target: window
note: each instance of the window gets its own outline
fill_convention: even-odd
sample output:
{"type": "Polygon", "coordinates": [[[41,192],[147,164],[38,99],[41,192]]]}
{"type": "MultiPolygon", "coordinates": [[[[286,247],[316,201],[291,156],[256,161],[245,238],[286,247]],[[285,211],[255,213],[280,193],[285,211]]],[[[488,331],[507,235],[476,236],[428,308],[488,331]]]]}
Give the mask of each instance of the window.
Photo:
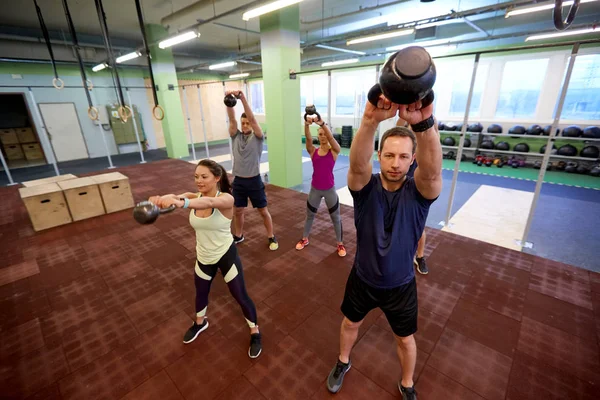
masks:
{"type": "Polygon", "coordinates": [[[545,78],[548,61],[547,57],[542,59],[536,59],[513,61],[509,61],[505,63],[495,115],[498,118],[533,118],[535,114],[541,88],[545,78]]]}
{"type": "Polygon", "coordinates": [[[254,113],[259,114],[265,114],[263,87],[263,81],[255,81],[249,83],[250,87],[250,96],[251,108],[254,113]]]}
{"type": "Polygon", "coordinates": [[[334,95],[335,101],[335,115],[340,116],[362,116],[367,99],[367,95],[372,86],[376,83],[376,79],[375,68],[364,69],[345,72],[333,72],[332,75],[333,84],[335,89],[334,95]]]}
{"type": "MultiPolygon", "coordinates": [[[[461,64],[460,68],[454,69],[449,115],[453,116],[462,116],[465,114],[467,101],[472,77],[472,70],[473,62],[461,64]]],[[[469,114],[469,117],[478,117],[482,99],[483,90],[487,80],[488,70],[488,65],[484,65],[478,64],[477,73],[473,90],[469,114]]]]}
{"type": "Polygon", "coordinates": [[[600,55],[596,54],[590,55],[583,55],[576,58],[561,115],[561,119],[580,120],[600,120],[600,55]]]}
{"type": "Polygon", "coordinates": [[[306,104],[314,104],[317,110],[323,119],[328,113],[328,77],[325,73],[316,75],[300,76],[301,92],[301,114],[304,116],[306,104]]]}

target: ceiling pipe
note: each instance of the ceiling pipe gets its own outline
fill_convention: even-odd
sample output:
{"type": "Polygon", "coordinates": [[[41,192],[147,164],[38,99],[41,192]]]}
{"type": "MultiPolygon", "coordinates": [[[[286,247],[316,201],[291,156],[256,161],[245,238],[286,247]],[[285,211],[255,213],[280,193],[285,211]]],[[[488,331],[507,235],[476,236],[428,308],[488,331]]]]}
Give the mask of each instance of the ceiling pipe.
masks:
{"type": "Polygon", "coordinates": [[[164,17],[160,20],[160,24],[164,26],[169,27],[172,25],[176,25],[177,21],[189,16],[192,14],[198,14],[201,8],[213,3],[214,0],[200,0],[176,11],[164,17]]]}
{"type": "MultiPolygon", "coordinates": [[[[17,35],[0,33],[0,40],[18,41],[25,42],[31,42],[45,44],[45,40],[43,38],[32,36],[21,36],[17,35]]],[[[54,39],[50,39],[50,42],[54,45],[72,47],[72,43],[61,40],[54,39]]],[[[80,47],[87,47],[92,48],[105,49],[105,46],[100,44],[87,43],[79,42],[80,47]]],[[[128,48],[120,46],[113,46],[114,49],[122,50],[130,52],[132,48],[128,48]]]]}
{"type": "Polygon", "coordinates": [[[365,12],[374,11],[379,9],[388,7],[407,2],[408,0],[401,0],[383,4],[364,8],[360,5],[359,10],[337,15],[324,18],[316,20],[309,21],[305,21],[301,19],[300,23],[307,25],[325,22],[359,14],[365,12]]]}

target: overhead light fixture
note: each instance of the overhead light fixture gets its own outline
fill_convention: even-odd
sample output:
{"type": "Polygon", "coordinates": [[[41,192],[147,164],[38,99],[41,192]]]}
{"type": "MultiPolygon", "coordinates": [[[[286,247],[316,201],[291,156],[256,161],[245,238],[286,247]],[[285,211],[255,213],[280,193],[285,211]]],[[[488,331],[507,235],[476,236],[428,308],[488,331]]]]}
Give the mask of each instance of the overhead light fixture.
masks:
{"type": "Polygon", "coordinates": [[[247,77],[251,74],[247,73],[241,73],[237,74],[234,74],[229,76],[230,79],[241,78],[247,77]]]}
{"type": "Polygon", "coordinates": [[[410,28],[411,29],[404,29],[396,31],[370,36],[350,40],[345,44],[349,45],[367,42],[378,40],[386,39],[395,37],[409,35],[414,33],[414,29],[410,28]]]}
{"type": "Polygon", "coordinates": [[[117,58],[116,59],[116,63],[121,63],[137,58],[141,56],[141,53],[136,51],[136,52],[129,53],[124,55],[117,58]]]}
{"type": "Polygon", "coordinates": [[[386,52],[396,51],[401,50],[408,47],[415,46],[426,47],[430,47],[442,45],[447,45],[451,42],[447,39],[437,39],[435,40],[413,42],[395,46],[387,47],[386,52]]]}
{"type": "Polygon", "coordinates": [[[164,49],[172,46],[178,44],[194,39],[200,37],[200,33],[193,31],[189,31],[179,35],[159,42],[159,48],[164,49]]]}
{"type": "Polygon", "coordinates": [[[236,65],[236,62],[234,61],[230,61],[232,62],[227,62],[218,64],[210,65],[209,68],[210,70],[221,69],[231,67],[236,65]]]}
{"type": "Polygon", "coordinates": [[[362,55],[366,55],[366,52],[351,50],[341,48],[333,47],[319,44],[314,47],[316,47],[329,50],[336,51],[353,54],[362,55]]]}
{"type": "Polygon", "coordinates": [[[586,28],[588,29],[570,30],[564,31],[530,36],[525,39],[525,41],[541,40],[546,39],[560,37],[565,36],[578,35],[592,33],[597,32],[595,33],[600,33],[600,29],[590,28],[586,28]]]}
{"type": "Polygon", "coordinates": [[[97,65],[92,68],[93,73],[94,72],[97,72],[102,70],[108,67],[109,66],[105,63],[104,63],[97,65]]]}
{"type": "Polygon", "coordinates": [[[457,46],[456,44],[447,44],[449,45],[434,46],[425,48],[432,58],[433,57],[437,57],[445,54],[451,51],[456,50],[457,46]]]}
{"type": "Polygon", "coordinates": [[[452,18],[454,19],[450,19],[438,21],[415,25],[414,28],[418,30],[427,28],[432,27],[447,25],[453,24],[462,23],[464,22],[463,18],[452,18]]]}
{"type": "Polygon", "coordinates": [[[359,62],[359,60],[358,58],[354,58],[352,59],[348,59],[330,62],[325,62],[320,65],[323,67],[325,67],[339,65],[350,64],[359,62]]]}
{"type": "MultiPolygon", "coordinates": [[[[547,10],[554,9],[556,3],[552,2],[553,3],[548,3],[532,6],[512,9],[507,11],[504,18],[510,18],[508,17],[519,15],[536,12],[547,10]]],[[[563,7],[570,6],[574,3],[573,0],[568,0],[563,2],[563,7]]],[[[598,0],[580,0],[580,3],[588,3],[593,2],[598,0]]]]}
{"type": "Polygon", "coordinates": [[[243,13],[242,18],[245,22],[252,18],[274,11],[303,1],[304,0],[279,0],[256,8],[243,13]]]}

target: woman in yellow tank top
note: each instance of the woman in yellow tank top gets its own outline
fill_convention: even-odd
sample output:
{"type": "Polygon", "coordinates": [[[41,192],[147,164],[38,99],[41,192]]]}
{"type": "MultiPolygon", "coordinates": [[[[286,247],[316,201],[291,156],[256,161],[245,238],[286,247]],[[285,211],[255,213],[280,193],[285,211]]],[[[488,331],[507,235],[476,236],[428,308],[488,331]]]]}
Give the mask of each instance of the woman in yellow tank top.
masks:
{"type": "Polygon", "coordinates": [[[200,160],[195,171],[195,182],[199,193],[172,194],[152,197],[148,200],[162,208],[167,208],[174,204],[177,208],[190,208],[189,222],[196,232],[196,246],[197,260],[195,266],[196,308],[196,320],[185,334],[183,340],[186,344],[192,342],[209,324],[206,315],[209,290],[219,268],[231,293],[240,306],[250,329],[251,337],[248,355],[252,358],[258,357],[262,349],[255,305],[247,293],[244,282],[242,266],[231,232],[231,223],[234,212],[234,200],[231,194],[231,186],[226,172],[222,166],[211,160],[200,160]]]}

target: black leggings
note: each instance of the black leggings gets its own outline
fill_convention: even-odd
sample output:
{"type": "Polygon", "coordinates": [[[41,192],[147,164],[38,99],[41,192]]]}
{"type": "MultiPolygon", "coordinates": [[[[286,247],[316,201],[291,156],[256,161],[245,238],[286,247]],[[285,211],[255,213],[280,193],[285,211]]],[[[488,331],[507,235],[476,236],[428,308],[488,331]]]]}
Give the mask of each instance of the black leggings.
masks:
{"type": "Polygon", "coordinates": [[[257,315],[255,305],[247,293],[243,276],[242,264],[235,245],[234,243],[217,263],[208,265],[203,264],[197,261],[197,266],[203,274],[199,276],[197,269],[195,273],[196,301],[196,310],[197,316],[204,317],[208,303],[208,296],[212,282],[219,268],[224,278],[225,278],[230,292],[240,306],[248,324],[251,328],[257,325],[257,315]]]}

